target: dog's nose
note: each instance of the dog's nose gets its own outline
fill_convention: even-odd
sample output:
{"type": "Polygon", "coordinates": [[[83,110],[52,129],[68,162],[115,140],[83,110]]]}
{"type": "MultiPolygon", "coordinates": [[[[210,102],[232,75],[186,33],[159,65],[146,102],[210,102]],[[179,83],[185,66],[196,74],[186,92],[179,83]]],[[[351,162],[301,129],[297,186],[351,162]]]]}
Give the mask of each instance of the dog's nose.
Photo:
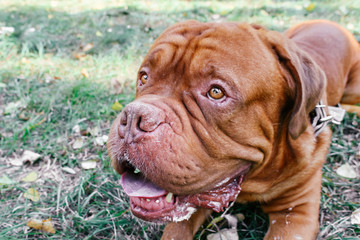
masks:
{"type": "Polygon", "coordinates": [[[157,107],[150,104],[138,102],[135,101],[127,105],[123,110],[120,116],[119,133],[120,137],[124,139],[128,142],[136,142],[140,140],[148,133],[152,132],[156,130],[160,124],[164,123],[165,119],[165,114],[162,110],[157,107]]]}

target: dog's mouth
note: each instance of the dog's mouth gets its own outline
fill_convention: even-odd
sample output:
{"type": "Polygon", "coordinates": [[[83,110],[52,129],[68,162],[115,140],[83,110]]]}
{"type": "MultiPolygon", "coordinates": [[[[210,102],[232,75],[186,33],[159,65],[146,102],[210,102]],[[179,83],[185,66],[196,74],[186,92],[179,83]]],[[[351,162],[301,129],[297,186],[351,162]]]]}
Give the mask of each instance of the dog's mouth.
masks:
{"type": "Polygon", "coordinates": [[[191,215],[195,212],[198,207],[212,209],[217,212],[220,212],[229,206],[230,202],[235,201],[241,190],[240,186],[247,171],[247,169],[234,178],[225,179],[216,185],[216,187],[211,190],[199,193],[187,195],[176,195],[161,188],[145,178],[143,174],[137,171],[127,171],[122,174],[121,180],[121,184],[125,192],[130,198],[130,204],[131,210],[135,216],[147,221],[160,222],[177,222],[189,219],[191,215]]]}

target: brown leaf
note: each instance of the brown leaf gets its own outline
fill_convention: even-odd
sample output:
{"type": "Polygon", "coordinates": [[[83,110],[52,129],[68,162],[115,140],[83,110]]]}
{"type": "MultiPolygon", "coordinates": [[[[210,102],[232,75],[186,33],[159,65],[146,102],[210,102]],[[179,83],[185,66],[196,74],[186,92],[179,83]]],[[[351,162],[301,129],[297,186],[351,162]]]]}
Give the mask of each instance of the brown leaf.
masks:
{"type": "Polygon", "coordinates": [[[91,135],[90,131],[86,130],[81,130],[80,133],[81,136],[90,136],[91,135]]]}
{"type": "Polygon", "coordinates": [[[20,120],[27,121],[30,119],[29,115],[26,111],[22,111],[19,115],[18,117],[20,120]]]}
{"type": "Polygon", "coordinates": [[[83,68],[81,71],[82,76],[86,78],[89,78],[89,74],[87,70],[88,69],[83,68]]]}
{"type": "Polygon", "coordinates": [[[79,53],[73,52],[73,55],[75,59],[80,60],[84,59],[84,58],[88,55],[83,52],[77,52],[79,53]]]}
{"type": "Polygon", "coordinates": [[[85,52],[89,51],[90,50],[94,47],[94,44],[93,43],[90,43],[86,44],[84,47],[83,45],[82,51],[85,52]]]}
{"type": "Polygon", "coordinates": [[[31,219],[27,222],[27,226],[34,229],[43,231],[47,233],[50,233],[54,234],[55,232],[55,230],[51,222],[51,218],[48,218],[50,219],[44,220],[31,219]]]}

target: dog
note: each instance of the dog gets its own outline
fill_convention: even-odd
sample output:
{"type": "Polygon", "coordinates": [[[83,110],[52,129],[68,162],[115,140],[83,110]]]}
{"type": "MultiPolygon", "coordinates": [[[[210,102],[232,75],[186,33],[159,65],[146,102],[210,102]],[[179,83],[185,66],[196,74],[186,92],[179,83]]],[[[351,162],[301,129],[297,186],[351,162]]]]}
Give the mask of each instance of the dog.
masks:
{"type": "Polygon", "coordinates": [[[112,124],[107,147],[113,166],[118,173],[122,174],[121,183],[125,192],[129,196],[132,214],[142,219],[155,222],[168,222],[161,239],[191,239],[212,211],[221,212],[233,201],[243,203],[259,201],[264,212],[268,214],[270,226],[264,239],[315,239],[318,232],[318,221],[321,181],[321,168],[326,158],[332,134],[327,123],[341,121],[342,109],[335,105],[350,106],[360,113],[359,107],[352,106],[360,102],[360,45],[348,30],[328,20],[314,20],[299,24],[282,33],[268,30],[261,26],[244,23],[202,23],[195,21],[187,21],[173,25],[162,33],[150,49],[138,71],[135,100],[125,107],[112,124]]]}

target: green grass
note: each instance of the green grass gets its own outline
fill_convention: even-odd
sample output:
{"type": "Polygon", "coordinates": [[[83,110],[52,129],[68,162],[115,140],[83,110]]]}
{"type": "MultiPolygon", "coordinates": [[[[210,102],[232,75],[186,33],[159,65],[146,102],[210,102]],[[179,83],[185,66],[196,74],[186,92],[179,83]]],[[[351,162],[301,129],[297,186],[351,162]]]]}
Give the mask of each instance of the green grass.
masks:
{"type": "MultiPolygon", "coordinates": [[[[313,1],[315,8],[311,11],[304,9],[311,2],[299,1],[124,1],[117,0],[100,1],[88,1],[4,0],[0,7],[0,26],[13,27],[15,31],[9,35],[0,35],[0,179],[6,175],[14,182],[0,186],[0,239],[158,239],[161,235],[162,226],[148,224],[133,217],[128,210],[129,206],[119,186],[119,177],[110,166],[105,147],[95,144],[96,137],[108,134],[111,122],[118,113],[110,108],[116,100],[125,105],[133,99],[136,71],[152,42],[168,25],[187,19],[196,19],[200,21],[245,21],[262,24],[268,28],[281,31],[294,24],[308,19],[325,18],[338,22],[353,32],[356,38],[360,41],[360,3],[356,1],[313,1]],[[25,227],[29,219],[49,219],[53,222],[56,234],[49,234],[25,227]],[[27,163],[19,167],[11,165],[12,159],[18,159],[25,149],[41,154],[41,158],[32,164],[27,163]],[[24,193],[31,187],[37,189],[40,195],[39,203],[24,198],[24,193]],[[96,169],[85,170],[80,167],[83,160],[97,160],[96,169]],[[20,180],[31,171],[38,172],[38,179],[30,184],[20,180]],[[78,150],[72,146],[78,138],[83,138],[83,146],[78,150]],[[77,174],[70,174],[63,169],[67,167],[73,169],[77,174]],[[80,134],[73,127],[79,126],[80,134]]],[[[340,177],[334,171],[345,162],[359,169],[360,150],[360,119],[348,114],[343,124],[333,128],[334,133],[327,163],[324,167],[320,221],[321,226],[319,239],[353,239],[360,235],[360,226],[351,225],[349,219],[352,212],[360,207],[360,179],[351,180],[340,177]]],[[[268,226],[267,218],[256,204],[238,205],[228,211],[232,214],[245,214],[245,220],[238,223],[238,232],[241,239],[262,239],[268,226]]],[[[196,236],[206,240],[206,235],[228,225],[223,219],[215,224],[206,224],[196,236]]]]}

